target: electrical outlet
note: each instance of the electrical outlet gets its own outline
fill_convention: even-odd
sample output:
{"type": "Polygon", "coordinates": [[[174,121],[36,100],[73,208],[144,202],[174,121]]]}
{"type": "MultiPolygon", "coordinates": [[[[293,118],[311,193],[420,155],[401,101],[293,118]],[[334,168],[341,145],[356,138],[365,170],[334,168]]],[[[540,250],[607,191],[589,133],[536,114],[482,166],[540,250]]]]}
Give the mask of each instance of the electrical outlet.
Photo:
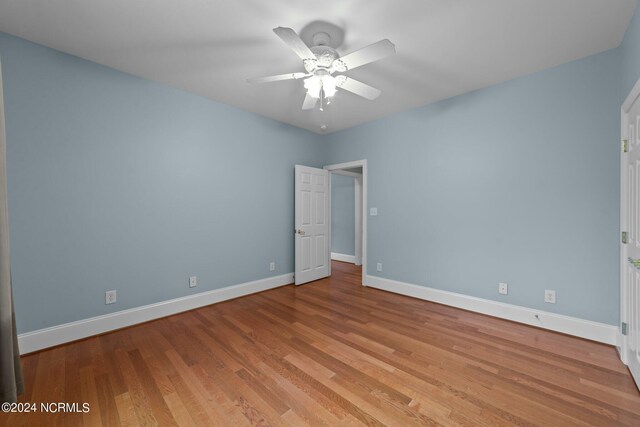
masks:
{"type": "Polygon", "coordinates": [[[371,208],[370,209],[370,216],[376,216],[378,215],[378,211],[377,208],[373,207],[371,208]]]}
{"type": "Polygon", "coordinates": [[[190,276],[189,279],[189,287],[192,288],[197,286],[197,276],[190,276]]]}
{"type": "Polygon", "coordinates": [[[377,271],[382,271],[382,263],[377,263],[377,271]]]}
{"type": "Polygon", "coordinates": [[[117,299],[116,290],[105,291],[105,304],[115,304],[117,299]]]}
{"type": "Polygon", "coordinates": [[[275,262],[270,262],[269,267],[270,271],[275,271],[275,262]]]}
{"type": "Polygon", "coordinates": [[[544,293],[546,303],[550,303],[555,304],[556,302],[556,291],[554,290],[545,290],[545,295],[544,293]]]}
{"type": "Polygon", "coordinates": [[[499,293],[502,294],[507,295],[508,293],[508,284],[506,283],[499,283],[498,290],[499,293]]]}

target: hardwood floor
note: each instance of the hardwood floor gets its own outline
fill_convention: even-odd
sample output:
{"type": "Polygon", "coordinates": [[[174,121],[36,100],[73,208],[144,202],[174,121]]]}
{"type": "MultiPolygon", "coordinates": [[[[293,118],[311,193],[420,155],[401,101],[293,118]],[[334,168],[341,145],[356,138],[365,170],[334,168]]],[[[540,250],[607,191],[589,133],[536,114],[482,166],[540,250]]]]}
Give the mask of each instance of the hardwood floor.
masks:
{"type": "Polygon", "coordinates": [[[62,413],[0,414],[0,426],[37,425],[330,425],[414,425],[519,426],[640,425],[640,394],[612,347],[432,303],[359,286],[360,270],[352,265],[333,262],[333,277],[299,287],[288,286],[203,308],[25,356],[23,362],[27,390],[20,402],[77,402],[90,404],[89,413],[62,413]]]}

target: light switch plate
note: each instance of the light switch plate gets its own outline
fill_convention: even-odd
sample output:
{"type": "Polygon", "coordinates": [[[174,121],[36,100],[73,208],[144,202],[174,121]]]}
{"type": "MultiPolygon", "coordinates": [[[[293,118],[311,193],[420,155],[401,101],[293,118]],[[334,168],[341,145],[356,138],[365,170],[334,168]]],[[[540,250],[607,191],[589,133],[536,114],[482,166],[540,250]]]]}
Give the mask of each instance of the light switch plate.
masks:
{"type": "Polygon", "coordinates": [[[376,216],[378,215],[378,211],[377,208],[373,207],[371,208],[370,209],[370,216],[376,216]]]}

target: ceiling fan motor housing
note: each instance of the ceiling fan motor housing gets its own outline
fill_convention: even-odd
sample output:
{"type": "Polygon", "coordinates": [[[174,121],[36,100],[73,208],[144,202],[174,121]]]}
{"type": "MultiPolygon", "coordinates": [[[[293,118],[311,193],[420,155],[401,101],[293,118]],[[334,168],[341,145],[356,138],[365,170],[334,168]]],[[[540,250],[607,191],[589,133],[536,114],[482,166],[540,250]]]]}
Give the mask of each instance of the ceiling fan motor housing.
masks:
{"type": "Polygon", "coordinates": [[[311,50],[315,55],[317,59],[317,66],[323,67],[327,68],[331,66],[334,61],[340,57],[336,50],[328,46],[322,46],[312,46],[311,50]]]}
{"type": "MultiPolygon", "coordinates": [[[[330,74],[336,71],[342,72],[346,71],[346,66],[339,59],[340,56],[332,44],[333,39],[329,32],[322,31],[314,32],[311,38],[313,45],[310,49],[316,57],[315,65],[304,61],[305,69],[309,72],[313,72],[320,67],[328,70],[330,74]]],[[[331,29],[330,24],[319,22],[316,24],[328,25],[327,29],[331,29]]]]}
{"type": "Polygon", "coordinates": [[[319,46],[310,47],[317,59],[309,61],[307,60],[303,61],[306,71],[311,73],[319,68],[324,69],[331,69],[330,73],[337,71],[342,72],[346,71],[346,68],[339,59],[340,55],[337,51],[329,46],[319,45],[319,46]]]}

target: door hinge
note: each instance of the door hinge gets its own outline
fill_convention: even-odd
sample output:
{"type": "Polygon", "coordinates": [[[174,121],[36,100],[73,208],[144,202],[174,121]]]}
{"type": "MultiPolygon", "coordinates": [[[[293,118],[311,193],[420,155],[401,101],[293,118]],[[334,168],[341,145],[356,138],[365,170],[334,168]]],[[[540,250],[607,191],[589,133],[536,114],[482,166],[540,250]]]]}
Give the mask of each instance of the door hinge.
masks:
{"type": "Polygon", "coordinates": [[[621,241],[623,244],[627,244],[628,242],[628,231],[627,233],[626,231],[621,233],[621,241]]]}
{"type": "Polygon", "coordinates": [[[626,322],[622,322],[621,325],[621,334],[626,336],[627,334],[628,336],[628,326],[626,322]]]}
{"type": "Polygon", "coordinates": [[[622,140],[622,149],[623,153],[627,153],[628,151],[628,140],[624,139],[626,140],[622,140]]]}

